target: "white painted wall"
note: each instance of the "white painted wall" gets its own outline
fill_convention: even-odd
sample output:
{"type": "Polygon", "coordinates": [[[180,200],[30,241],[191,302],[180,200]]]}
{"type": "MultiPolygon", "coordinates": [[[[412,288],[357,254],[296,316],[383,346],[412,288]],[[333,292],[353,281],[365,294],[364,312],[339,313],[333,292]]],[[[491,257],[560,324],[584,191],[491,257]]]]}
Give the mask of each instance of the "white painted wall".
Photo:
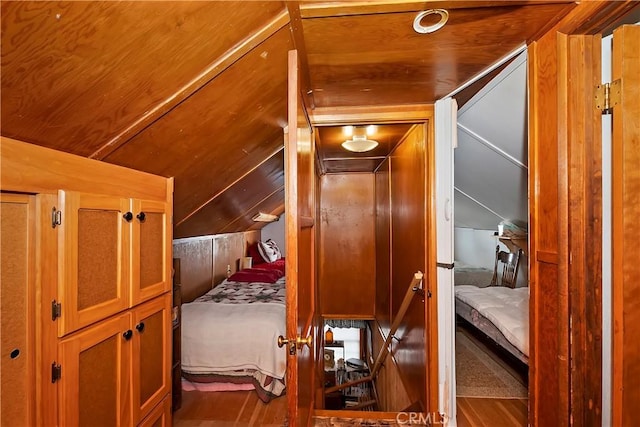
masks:
{"type": "Polygon", "coordinates": [[[455,260],[469,265],[493,269],[495,260],[495,250],[496,246],[499,242],[496,236],[493,235],[497,228],[497,221],[495,230],[479,230],[471,228],[454,227],[454,252],[455,260]]]}
{"type": "Polygon", "coordinates": [[[262,228],[261,233],[261,240],[264,241],[271,239],[275,241],[281,251],[283,257],[287,256],[286,255],[285,242],[285,215],[284,213],[280,215],[279,220],[268,224],[262,228]]]}
{"type": "MultiPolygon", "coordinates": [[[[496,245],[500,245],[501,250],[508,251],[510,250],[493,235],[496,230],[481,230],[469,228],[454,227],[454,254],[456,262],[490,269],[494,269],[496,245]]],[[[522,256],[519,263],[519,269],[516,287],[521,287],[528,286],[528,257],[522,256]]]]}

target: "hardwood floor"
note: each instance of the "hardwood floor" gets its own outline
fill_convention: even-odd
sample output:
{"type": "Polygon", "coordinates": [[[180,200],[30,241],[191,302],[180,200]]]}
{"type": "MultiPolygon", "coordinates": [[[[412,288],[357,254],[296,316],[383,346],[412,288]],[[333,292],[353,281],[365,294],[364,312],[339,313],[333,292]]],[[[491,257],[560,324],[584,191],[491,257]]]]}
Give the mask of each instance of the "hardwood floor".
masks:
{"type": "MultiPolygon", "coordinates": [[[[287,411],[287,401],[285,395],[266,404],[259,400],[255,392],[251,391],[225,392],[183,392],[182,407],[173,414],[173,425],[177,427],[238,427],[251,426],[280,427],[284,425],[287,411]]],[[[527,425],[527,399],[495,399],[458,397],[457,402],[457,427],[518,427],[527,425]]]]}
{"type": "Polygon", "coordinates": [[[527,426],[528,410],[528,399],[506,399],[457,397],[457,423],[458,427],[516,427],[527,426]]]}
{"type": "Polygon", "coordinates": [[[284,425],[287,411],[287,400],[285,395],[265,404],[257,397],[255,391],[219,392],[200,392],[196,391],[182,392],[182,407],[173,414],[173,425],[177,427],[233,427],[253,426],[280,427],[284,425]]]}

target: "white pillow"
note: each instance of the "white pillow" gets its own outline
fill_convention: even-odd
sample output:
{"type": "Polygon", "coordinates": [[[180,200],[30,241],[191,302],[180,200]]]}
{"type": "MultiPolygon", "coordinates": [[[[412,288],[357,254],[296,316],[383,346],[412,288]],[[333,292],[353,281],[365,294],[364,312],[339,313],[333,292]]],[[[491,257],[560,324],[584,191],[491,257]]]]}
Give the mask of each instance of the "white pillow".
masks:
{"type": "Polygon", "coordinates": [[[279,251],[276,245],[273,245],[269,242],[272,242],[270,238],[267,242],[259,242],[258,246],[258,250],[261,256],[265,262],[272,262],[276,261],[279,257],[279,251]],[[275,246],[275,250],[274,247],[275,246]]]}

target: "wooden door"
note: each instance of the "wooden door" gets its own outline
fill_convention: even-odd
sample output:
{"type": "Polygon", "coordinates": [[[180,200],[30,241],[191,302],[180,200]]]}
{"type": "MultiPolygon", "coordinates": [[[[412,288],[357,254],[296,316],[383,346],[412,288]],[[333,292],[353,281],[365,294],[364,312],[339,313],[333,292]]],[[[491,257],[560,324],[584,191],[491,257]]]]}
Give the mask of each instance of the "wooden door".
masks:
{"type": "Polygon", "coordinates": [[[166,203],[141,200],[133,200],[132,239],[132,248],[131,307],[141,302],[152,298],[170,290],[171,266],[171,229],[170,216],[166,203]]]}
{"type": "Polygon", "coordinates": [[[133,319],[132,360],[132,380],[133,418],[135,424],[145,418],[158,403],[169,395],[171,386],[170,375],[171,341],[171,294],[167,293],[160,297],[134,308],[132,312],[133,319]]]}
{"type": "Polygon", "coordinates": [[[640,132],[640,26],[626,25],[615,30],[613,36],[613,80],[620,80],[620,103],[613,109],[612,188],[612,232],[613,332],[613,426],[629,426],[637,424],[637,407],[640,400],[640,387],[637,382],[640,377],[640,346],[638,342],[640,334],[640,251],[637,240],[640,235],[640,132]]]}
{"type": "Polygon", "coordinates": [[[62,336],[123,310],[129,306],[129,291],[128,274],[129,270],[130,216],[130,200],[121,198],[73,192],[59,191],[59,209],[62,213],[59,228],[59,273],[58,294],[61,307],[61,315],[58,334],[62,336]]]}
{"type": "Polygon", "coordinates": [[[315,308],[316,301],[315,286],[315,235],[314,222],[315,211],[314,204],[315,188],[314,147],[311,128],[307,120],[300,92],[299,64],[297,51],[289,51],[288,133],[285,137],[285,191],[286,233],[287,323],[286,327],[289,343],[285,347],[288,353],[287,362],[287,393],[289,426],[305,426],[310,424],[314,404],[315,374],[314,363],[318,338],[315,308]],[[299,339],[312,338],[310,345],[301,345],[295,342],[299,339]]]}
{"type": "Polygon", "coordinates": [[[0,391],[0,425],[6,426],[35,425],[35,398],[33,385],[35,381],[34,369],[35,295],[35,203],[34,196],[19,194],[4,194],[0,194],[0,252],[1,256],[0,269],[0,370],[1,374],[0,391]]]}
{"type": "Polygon", "coordinates": [[[126,426],[131,424],[130,387],[130,373],[131,341],[133,334],[130,328],[131,318],[129,313],[125,313],[73,334],[62,340],[59,346],[60,363],[61,369],[59,396],[59,414],[60,418],[58,426],[85,426],[100,427],[126,426]]]}
{"type": "Polygon", "coordinates": [[[454,151],[457,139],[457,117],[458,107],[455,99],[448,98],[435,102],[435,152],[436,174],[436,202],[437,251],[438,345],[439,375],[445,391],[440,397],[440,412],[446,414],[451,422],[455,423],[456,417],[455,337],[455,299],[453,269],[454,257],[454,205],[454,151]]]}

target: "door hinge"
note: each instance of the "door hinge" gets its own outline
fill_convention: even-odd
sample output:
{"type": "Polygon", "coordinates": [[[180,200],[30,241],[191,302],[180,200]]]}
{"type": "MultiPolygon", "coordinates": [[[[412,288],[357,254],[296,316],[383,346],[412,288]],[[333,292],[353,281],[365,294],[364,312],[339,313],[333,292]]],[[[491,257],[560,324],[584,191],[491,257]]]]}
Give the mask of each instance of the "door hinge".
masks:
{"type": "Polygon", "coordinates": [[[54,322],[57,318],[61,317],[61,303],[58,302],[54,299],[51,306],[52,310],[52,319],[54,322]]]}
{"type": "Polygon", "coordinates": [[[594,99],[596,108],[602,112],[602,114],[611,114],[614,107],[620,103],[621,97],[621,80],[619,79],[609,83],[598,84],[595,89],[594,99]]]}
{"type": "Polygon", "coordinates": [[[56,364],[55,360],[52,364],[51,369],[51,382],[54,383],[61,379],[61,365],[56,364]]]}
{"type": "Polygon", "coordinates": [[[56,207],[52,207],[52,228],[56,228],[56,226],[61,225],[62,225],[62,212],[56,209],[56,207]]]}

